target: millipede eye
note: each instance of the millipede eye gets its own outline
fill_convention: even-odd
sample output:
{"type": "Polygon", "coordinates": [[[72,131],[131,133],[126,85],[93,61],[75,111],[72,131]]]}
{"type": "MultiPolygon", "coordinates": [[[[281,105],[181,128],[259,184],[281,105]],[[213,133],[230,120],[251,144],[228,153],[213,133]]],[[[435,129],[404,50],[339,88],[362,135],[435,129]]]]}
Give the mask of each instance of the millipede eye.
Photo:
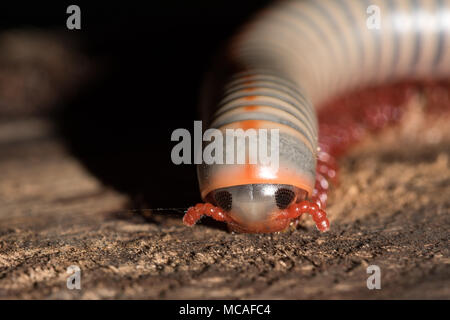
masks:
{"type": "Polygon", "coordinates": [[[279,209],[285,209],[291,204],[295,197],[295,193],[291,190],[283,188],[281,188],[276,191],[275,195],[276,205],[277,205],[279,209]]]}
{"type": "Polygon", "coordinates": [[[232,194],[227,191],[220,191],[215,193],[214,197],[218,206],[227,211],[231,210],[232,204],[232,194]]]}

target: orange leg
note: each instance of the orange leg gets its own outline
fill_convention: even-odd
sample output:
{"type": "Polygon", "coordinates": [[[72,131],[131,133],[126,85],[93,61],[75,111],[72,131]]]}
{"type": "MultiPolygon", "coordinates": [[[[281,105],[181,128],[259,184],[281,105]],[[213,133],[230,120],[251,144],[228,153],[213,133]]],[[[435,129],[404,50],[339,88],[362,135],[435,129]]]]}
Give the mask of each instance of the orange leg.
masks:
{"type": "Polygon", "coordinates": [[[189,208],[183,218],[183,223],[188,226],[193,226],[201,217],[205,215],[210,217],[218,221],[225,222],[229,221],[229,219],[225,213],[224,213],[220,207],[216,207],[209,203],[201,203],[189,208]]]}
{"type": "Polygon", "coordinates": [[[320,209],[318,205],[314,203],[307,201],[301,201],[303,202],[293,204],[286,210],[284,215],[280,215],[279,219],[280,218],[285,219],[294,219],[299,218],[302,214],[306,213],[311,215],[315,223],[317,228],[322,232],[329,231],[330,224],[327,218],[324,210],[320,209]]]}

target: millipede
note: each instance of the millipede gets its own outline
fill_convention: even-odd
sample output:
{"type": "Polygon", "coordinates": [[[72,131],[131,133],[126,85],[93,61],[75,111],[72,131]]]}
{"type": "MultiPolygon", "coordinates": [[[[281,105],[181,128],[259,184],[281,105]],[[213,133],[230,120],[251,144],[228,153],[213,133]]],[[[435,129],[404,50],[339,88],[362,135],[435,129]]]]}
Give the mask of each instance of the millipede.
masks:
{"type": "Polygon", "coordinates": [[[275,175],[266,175],[263,166],[252,164],[239,165],[201,164],[196,168],[203,202],[189,208],[183,219],[184,225],[193,226],[203,215],[227,223],[232,232],[267,233],[281,231],[296,223],[303,214],[310,214],[318,229],[323,232],[329,230],[330,224],[325,212],[330,184],[337,183],[337,159],[368,132],[373,132],[399,121],[402,113],[401,105],[407,100],[415,83],[439,82],[450,76],[450,0],[305,0],[301,1],[287,0],[276,2],[259,12],[233,37],[207,82],[202,108],[210,128],[225,130],[229,128],[254,129],[279,129],[279,169],[275,175]],[[345,103],[339,100],[339,95],[359,89],[366,93],[345,103]],[[364,89],[387,84],[393,85],[389,91],[364,89]],[[378,24],[371,25],[371,19],[379,19],[378,24]]]}

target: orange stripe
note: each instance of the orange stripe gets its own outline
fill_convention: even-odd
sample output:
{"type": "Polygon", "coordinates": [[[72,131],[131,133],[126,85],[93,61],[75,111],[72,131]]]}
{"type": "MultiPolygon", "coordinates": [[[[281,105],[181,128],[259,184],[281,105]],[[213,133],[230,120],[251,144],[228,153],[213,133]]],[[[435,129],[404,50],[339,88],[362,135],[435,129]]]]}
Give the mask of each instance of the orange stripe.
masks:
{"type": "Polygon", "coordinates": [[[316,156],[316,150],[312,147],[311,143],[307,140],[305,136],[298,131],[289,126],[275,122],[267,120],[241,120],[243,121],[238,121],[227,124],[220,127],[218,129],[224,132],[227,129],[238,129],[240,128],[244,130],[253,129],[257,130],[258,129],[279,129],[281,133],[282,131],[290,135],[295,137],[304,143],[311,151],[316,156]]]}
{"type": "Polygon", "coordinates": [[[245,165],[230,165],[230,168],[225,167],[209,179],[209,180],[205,185],[201,186],[201,193],[203,200],[212,191],[217,189],[239,185],[254,184],[283,184],[295,186],[306,191],[310,195],[312,194],[314,183],[313,179],[301,174],[287,168],[279,168],[277,172],[270,172],[270,167],[262,167],[257,165],[247,164],[245,165]]]}
{"type": "MultiPolygon", "coordinates": [[[[294,170],[289,168],[279,168],[277,172],[273,172],[270,167],[265,167],[255,164],[249,164],[246,158],[246,164],[240,164],[220,165],[219,171],[212,176],[205,182],[200,184],[201,194],[203,199],[212,191],[221,188],[249,184],[285,184],[295,186],[306,191],[311,195],[314,185],[314,178],[306,175],[298,173],[294,170]]],[[[303,141],[309,146],[306,140],[300,133],[288,126],[264,120],[243,120],[245,121],[234,122],[218,128],[223,131],[227,129],[240,129],[244,130],[253,129],[270,129],[275,128],[295,136],[303,141]]]]}
{"type": "Polygon", "coordinates": [[[256,111],[258,108],[259,107],[254,105],[252,106],[248,106],[244,107],[244,110],[247,111],[256,111]]]}

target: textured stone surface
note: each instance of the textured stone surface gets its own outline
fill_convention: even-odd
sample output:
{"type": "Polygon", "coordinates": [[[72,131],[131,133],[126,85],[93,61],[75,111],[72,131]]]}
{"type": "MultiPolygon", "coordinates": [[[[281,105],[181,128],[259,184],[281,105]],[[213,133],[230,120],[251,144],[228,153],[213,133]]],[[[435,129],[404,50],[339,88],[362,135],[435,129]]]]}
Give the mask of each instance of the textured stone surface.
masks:
{"type": "Polygon", "coordinates": [[[443,119],[432,126],[423,123],[421,113],[412,112],[401,126],[363,144],[341,162],[340,185],[333,190],[328,211],[333,225],[329,233],[319,234],[307,219],[300,229],[269,235],[232,234],[214,225],[198,225],[192,228],[184,227],[178,215],[152,215],[148,213],[126,211],[127,197],[104,185],[84,168],[81,162],[68,152],[47,121],[29,120],[14,123],[14,127],[20,126],[28,130],[9,130],[11,123],[0,124],[0,298],[53,298],[60,299],[83,298],[87,299],[108,298],[267,298],[271,299],[348,298],[376,299],[381,298],[450,298],[449,216],[450,210],[450,149],[448,120],[443,119]],[[66,288],[66,269],[71,265],[80,266],[82,274],[82,289],[71,291],[66,288]],[[373,264],[380,266],[382,274],[382,290],[368,290],[366,267],[373,264]]]}

